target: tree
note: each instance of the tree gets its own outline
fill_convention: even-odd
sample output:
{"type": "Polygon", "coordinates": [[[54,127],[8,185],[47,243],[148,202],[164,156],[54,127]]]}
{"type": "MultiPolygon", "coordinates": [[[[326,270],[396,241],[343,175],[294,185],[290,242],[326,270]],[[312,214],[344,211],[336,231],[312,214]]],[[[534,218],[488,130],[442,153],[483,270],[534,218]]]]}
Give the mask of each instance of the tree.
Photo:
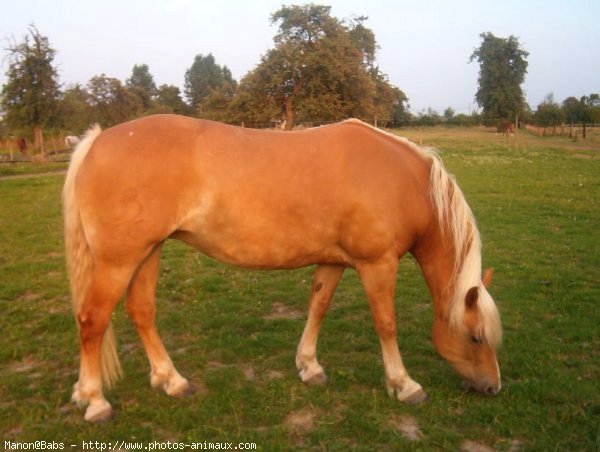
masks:
{"type": "Polygon", "coordinates": [[[479,87],[476,95],[476,99],[486,118],[498,122],[513,121],[515,116],[521,114],[525,108],[526,104],[521,86],[527,72],[527,62],[528,52],[521,49],[518,39],[511,35],[508,39],[499,38],[488,32],[480,35],[482,42],[479,48],[475,49],[470,58],[470,62],[476,61],[480,64],[479,79],[479,87]]]}
{"type": "Polygon", "coordinates": [[[225,66],[220,66],[216,64],[214,56],[210,54],[206,57],[200,54],[196,56],[192,65],[185,73],[185,84],[184,91],[189,103],[193,110],[197,110],[202,102],[213,90],[222,88],[227,84],[235,89],[236,84],[229,69],[225,66]]]}
{"type": "Polygon", "coordinates": [[[29,35],[26,35],[23,42],[10,44],[8,48],[9,54],[9,66],[6,74],[8,80],[2,91],[1,105],[5,115],[5,121],[9,127],[15,129],[33,127],[34,148],[40,152],[44,150],[42,129],[56,117],[59,94],[58,75],[53,63],[56,52],[50,45],[48,38],[41,35],[35,26],[31,25],[29,29],[29,35]]]}
{"type": "Polygon", "coordinates": [[[582,102],[578,99],[574,97],[569,97],[563,101],[562,105],[562,109],[565,115],[566,119],[569,123],[576,123],[585,121],[585,107],[582,102]]]}
{"type": "Polygon", "coordinates": [[[143,110],[143,105],[140,99],[117,79],[102,74],[92,78],[88,84],[89,102],[94,110],[94,120],[104,126],[110,126],[133,118],[141,114],[143,110]]]}
{"type": "Polygon", "coordinates": [[[143,105],[144,110],[148,110],[151,108],[153,99],[157,93],[157,89],[153,77],[150,73],[148,65],[144,64],[140,65],[133,65],[132,74],[130,78],[126,80],[126,84],[134,94],[136,94],[140,99],[143,105]]]}
{"type": "Polygon", "coordinates": [[[90,104],[90,97],[87,91],[81,86],[77,84],[66,89],[62,94],[59,104],[59,127],[69,132],[69,134],[82,134],[93,122],[92,114],[93,114],[90,104]]]}
{"type": "Polygon", "coordinates": [[[545,126],[555,126],[561,124],[565,121],[566,117],[564,110],[554,101],[554,97],[552,93],[549,93],[545,98],[543,102],[539,104],[535,113],[535,118],[538,125],[545,126]]]}
{"type": "Polygon", "coordinates": [[[596,93],[589,96],[583,96],[581,99],[581,103],[583,106],[583,122],[596,123],[600,123],[600,94],[596,93]]]}
{"type": "Polygon", "coordinates": [[[235,93],[235,86],[227,82],[226,82],[220,87],[212,89],[208,94],[198,105],[197,113],[199,117],[222,122],[232,122],[230,107],[232,101],[235,93]]]}
{"type": "Polygon", "coordinates": [[[274,40],[275,46],[263,56],[259,65],[240,81],[240,89],[233,104],[259,108],[261,112],[250,112],[247,118],[261,116],[261,121],[266,121],[265,112],[282,117],[288,130],[299,120],[315,122],[330,122],[351,116],[371,118],[375,116],[388,119],[406,102],[406,96],[398,89],[392,86],[374,64],[376,44],[373,32],[364,26],[365,16],[345,23],[331,16],[329,6],[309,4],[301,6],[284,6],[272,15],[271,22],[280,26],[274,40]]]}
{"type": "Polygon", "coordinates": [[[361,50],[367,45],[363,41],[368,35],[362,32],[361,38],[357,39],[358,33],[352,37],[340,21],[330,16],[331,7],[322,5],[308,4],[309,5],[283,7],[272,15],[272,24],[279,23],[279,32],[274,39],[276,46],[268,55],[273,72],[269,93],[280,104],[288,130],[294,127],[297,114],[311,120],[324,121],[331,121],[350,116],[364,116],[372,112],[375,93],[375,82],[368,74],[364,62],[368,59],[361,50]]]}
{"type": "Polygon", "coordinates": [[[386,123],[390,121],[392,126],[402,124],[407,121],[408,109],[408,99],[403,91],[389,83],[386,75],[380,72],[377,67],[370,71],[372,76],[375,81],[375,86],[374,109],[373,113],[376,119],[386,123]]]}
{"type": "Polygon", "coordinates": [[[190,109],[185,103],[182,98],[180,89],[176,86],[163,84],[158,88],[156,98],[158,105],[158,109],[165,108],[169,112],[179,114],[187,115],[190,109]]]}
{"type": "Polygon", "coordinates": [[[422,126],[433,126],[438,125],[442,123],[442,118],[439,113],[429,106],[428,109],[420,112],[417,119],[417,123],[422,126]]]}

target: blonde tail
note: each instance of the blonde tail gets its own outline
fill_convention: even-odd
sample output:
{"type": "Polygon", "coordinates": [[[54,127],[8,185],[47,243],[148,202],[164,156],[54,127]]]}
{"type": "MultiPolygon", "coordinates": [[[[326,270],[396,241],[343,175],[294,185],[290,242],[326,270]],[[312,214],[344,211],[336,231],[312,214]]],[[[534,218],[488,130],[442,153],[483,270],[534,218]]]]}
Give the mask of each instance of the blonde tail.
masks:
{"type": "MultiPolygon", "coordinates": [[[[75,182],[78,171],[94,141],[101,132],[100,126],[96,125],[88,130],[84,138],[78,145],[72,156],[70,165],[67,173],[63,190],[64,230],[67,267],[70,283],[71,295],[74,314],[76,318],[83,302],[91,276],[93,264],[93,258],[81,223],[79,207],[75,190],[75,182]]],[[[112,325],[109,324],[102,343],[101,354],[101,368],[103,384],[110,388],[120,378],[122,371],[116,349],[116,343],[112,325]]]]}

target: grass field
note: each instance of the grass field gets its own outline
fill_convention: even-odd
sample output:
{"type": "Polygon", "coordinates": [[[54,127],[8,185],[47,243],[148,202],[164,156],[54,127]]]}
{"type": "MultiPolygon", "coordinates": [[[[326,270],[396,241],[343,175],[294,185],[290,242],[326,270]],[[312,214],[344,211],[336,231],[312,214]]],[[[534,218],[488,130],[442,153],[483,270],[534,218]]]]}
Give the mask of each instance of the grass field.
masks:
{"type": "Polygon", "coordinates": [[[251,272],[223,266],[173,241],[164,248],[158,294],[158,326],[178,370],[202,389],[193,397],[175,400],[149,388],[147,361],[141,343],[120,305],[114,319],[125,377],[107,396],[118,414],[110,423],[92,426],[83,421],[83,413],[70,404],[71,389],[78,376],[78,347],[64,267],[60,197],[62,175],[48,175],[32,178],[0,179],[0,449],[7,441],[64,443],[66,450],[84,450],[84,441],[98,441],[125,450],[127,445],[206,442],[256,443],[258,450],[541,450],[598,450],[600,446],[600,309],[600,146],[561,138],[540,138],[524,133],[511,139],[480,129],[439,129],[399,131],[413,140],[438,147],[449,170],[455,174],[478,220],[484,245],[484,264],[497,269],[491,290],[503,317],[506,338],[499,354],[504,389],[493,399],[460,390],[460,379],[435,352],[430,340],[432,313],[429,295],[415,262],[408,255],[401,263],[397,296],[399,342],[408,371],[428,392],[430,400],[421,406],[403,406],[386,395],[378,340],[372,328],[369,311],[355,272],[346,271],[321,332],[319,356],[330,378],[324,387],[303,387],[294,366],[295,349],[302,331],[312,269],[283,272],[251,272]]]}

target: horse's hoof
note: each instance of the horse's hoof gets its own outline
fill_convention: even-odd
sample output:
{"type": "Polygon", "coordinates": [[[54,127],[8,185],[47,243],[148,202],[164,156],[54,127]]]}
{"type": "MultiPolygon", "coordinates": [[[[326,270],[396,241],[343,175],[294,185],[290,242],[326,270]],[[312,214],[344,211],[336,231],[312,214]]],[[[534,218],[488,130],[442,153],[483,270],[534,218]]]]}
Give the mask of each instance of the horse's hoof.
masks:
{"type": "Polygon", "coordinates": [[[106,400],[104,402],[98,405],[90,405],[87,409],[84,418],[86,421],[97,424],[105,422],[113,418],[114,416],[114,412],[110,404],[106,400]]]}
{"type": "Polygon", "coordinates": [[[426,402],[428,400],[428,396],[427,395],[423,389],[419,389],[419,390],[412,394],[402,401],[409,404],[416,405],[426,402]]]}
{"type": "Polygon", "coordinates": [[[180,382],[176,386],[172,385],[165,387],[165,392],[170,396],[177,398],[182,398],[194,395],[197,391],[197,387],[186,380],[184,379],[180,382]]]}
{"type": "Polygon", "coordinates": [[[193,384],[192,383],[188,383],[187,388],[186,388],[180,392],[175,395],[174,396],[178,398],[182,398],[190,396],[192,396],[198,392],[198,391],[197,387],[193,384]]]}
{"type": "Polygon", "coordinates": [[[314,375],[303,381],[306,385],[311,386],[320,386],[326,384],[327,380],[327,375],[323,372],[314,375]]]}
{"type": "Polygon", "coordinates": [[[307,385],[312,386],[324,385],[327,381],[327,377],[324,371],[320,365],[311,369],[307,368],[300,370],[300,377],[303,383],[307,385]]]}

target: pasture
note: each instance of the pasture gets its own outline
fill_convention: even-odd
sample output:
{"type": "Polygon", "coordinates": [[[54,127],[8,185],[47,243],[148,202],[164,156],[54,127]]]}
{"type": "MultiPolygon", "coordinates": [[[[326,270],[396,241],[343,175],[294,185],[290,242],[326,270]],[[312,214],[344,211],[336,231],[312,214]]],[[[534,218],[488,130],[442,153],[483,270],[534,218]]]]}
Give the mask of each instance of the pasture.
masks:
{"type": "Polygon", "coordinates": [[[113,319],[126,378],[106,394],[118,414],[111,422],[90,426],[69,400],[78,371],[78,345],[64,265],[60,193],[64,177],[58,174],[0,180],[0,441],[64,443],[66,450],[83,450],[85,441],[98,441],[115,448],[158,443],[255,443],[258,450],[598,450],[600,446],[600,327],[600,145],[563,138],[541,138],[523,132],[510,139],[483,129],[433,129],[397,131],[411,140],[438,147],[448,170],[455,174],[476,216],[482,236],[484,265],[497,270],[491,290],[501,312],[505,334],[499,357],[504,387],[497,397],[490,398],[461,390],[459,377],[436,354],[431,343],[432,306],[419,269],[409,255],[401,262],[396,300],[400,347],[407,370],[429,392],[429,401],[419,406],[402,405],[386,395],[379,343],[372,326],[369,309],[355,272],[346,270],[320,334],[319,358],[330,379],[324,387],[306,387],[300,382],[294,363],[295,350],[303,328],[313,269],[270,272],[240,270],[217,263],[172,240],[164,247],[158,291],[158,328],[179,371],[200,389],[195,396],[175,400],[149,387],[147,358],[131,323],[120,305],[113,319]]]}

